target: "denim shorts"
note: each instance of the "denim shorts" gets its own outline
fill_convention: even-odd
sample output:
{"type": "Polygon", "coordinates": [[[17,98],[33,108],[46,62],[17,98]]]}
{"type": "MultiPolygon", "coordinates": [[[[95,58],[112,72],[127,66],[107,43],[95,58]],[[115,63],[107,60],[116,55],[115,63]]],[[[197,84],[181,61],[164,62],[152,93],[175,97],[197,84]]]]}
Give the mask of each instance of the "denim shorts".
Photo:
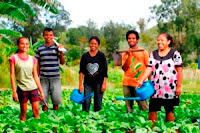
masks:
{"type": "MultiPolygon", "coordinates": [[[[61,82],[60,78],[42,78],[40,79],[41,83],[45,98],[45,102],[47,103],[49,102],[49,98],[51,95],[51,98],[53,105],[58,105],[62,103],[61,92],[61,82]]],[[[42,102],[40,103],[43,105],[45,105],[42,102]]]]}
{"type": "Polygon", "coordinates": [[[30,103],[37,101],[39,101],[38,89],[36,89],[29,91],[25,91],[21,90],[18,86],[17,89],[18,98],[20,103],[27,103],[29,99],[30,101],[30,103]]]}

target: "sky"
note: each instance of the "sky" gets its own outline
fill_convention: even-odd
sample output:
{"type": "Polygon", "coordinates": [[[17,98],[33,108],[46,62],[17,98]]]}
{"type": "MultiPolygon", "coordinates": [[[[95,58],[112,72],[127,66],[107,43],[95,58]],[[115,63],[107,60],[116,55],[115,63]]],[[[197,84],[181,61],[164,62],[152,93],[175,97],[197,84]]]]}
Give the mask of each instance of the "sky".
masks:
{"type": "MultiPolygon", "coordinates": [[[[116,23],[120,23],[129,24],[133,26],[137,26],[137,22],[140,18],[144,18],[145,20],[149,20],[148,19],[151,14],[149,7],[154,5],[158,5],[161,3],[160,0],[108,0],[59,0],[67,11],[70,13],[70,18],[72,21],[71,25],[68,27],[77,27],[81,25],[86,25],[88,20],[90,19],[96,23],[98,28],[100,28],[105,22],[109,22],[111,20],[116,23]]],[[[156,22],[157,21],[153,20],[147,23],[147,28],[150,28],[156,25],[156,22]]]]}

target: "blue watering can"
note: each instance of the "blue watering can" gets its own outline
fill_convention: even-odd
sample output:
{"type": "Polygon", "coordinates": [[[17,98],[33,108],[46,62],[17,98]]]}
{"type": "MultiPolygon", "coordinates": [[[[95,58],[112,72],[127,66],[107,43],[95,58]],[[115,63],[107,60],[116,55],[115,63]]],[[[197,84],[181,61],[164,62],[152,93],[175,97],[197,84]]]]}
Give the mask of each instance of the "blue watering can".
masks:
{"type": "Polygon", "coordinates": [[[198,69],[200,69],[200,57],[198,60],[198,69]]]}
{"type": "Polygon", "coordinates": [[[80,94],[78,89],[74,89],[72,92],[71,96],[70,97],[70,101],[71,99],[74,103],[75,102],[79,104],[82,104],[84,101],[85,100],[88,98],[92,97],[94,94],[95,93],[90,93],[90,94],[84,97],[84,95],[82,91],[80,94]]]}
{"type": "Polygon", "coordinates": [[[149,98],[153,95],[155,90],[154,91],[154,86],[152,82],[150,81],[152,80],[149,80],[145,82],[144,81],[141,87],[137,87],[136,89],[136,93],[138,97],[116,97],[116,100],[138,100],[140,101],[145,100],[149,98]]]}

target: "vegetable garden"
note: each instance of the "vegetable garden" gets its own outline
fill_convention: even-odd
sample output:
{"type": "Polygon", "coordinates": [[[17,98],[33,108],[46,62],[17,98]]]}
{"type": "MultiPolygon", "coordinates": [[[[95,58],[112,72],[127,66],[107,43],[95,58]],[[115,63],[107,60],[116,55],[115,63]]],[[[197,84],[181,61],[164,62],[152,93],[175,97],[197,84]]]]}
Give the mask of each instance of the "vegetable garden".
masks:
{"type": "Polygon", "coordinates": [[[148,118],[148,111],[140,111],[136,103],[134,106],[135,111],[131,113],[126,113],[126,109],[124,101],[116,101],[115,98],[117,96],[123,96],[121,87],[120,89],[107,89],[105,94],[104,94],[102,110],[98,112],[93,112],[93,103],[91,106],[89,113],[81,111],[82,109],[81,105],[73,102],[69,98],[72,90],[67,90],[65,89],[62,91],[63,103],[60,107],[59,111],[52,111],[52,104],[49,105],[50,109],[47,113],[40,110],[40,119],[35,119],[32,117],[32,113],[30,105],[28,107],[27,118],[26,122],[20,122],[19,119],[20,109],[19,104],[12,101],[12,91],[0,91],[0,132],[8,133],[11,132],[52,132],[56,133],[64,132],[68,133],[71,132],[104,133],[119,133],[123,132],[132,133],[158,133],[156,132],[163,133],[200,133],[199,124],[199,107],[200,101],[199,94],[195,93],[185,93],[181,95],[180,106],[175,108],[175,122],[165,123],[165,114],[164,109],[158,113],[158,120],[155,124],[155,127],[152,128],[152,122],[147,120],[148,118]]]}

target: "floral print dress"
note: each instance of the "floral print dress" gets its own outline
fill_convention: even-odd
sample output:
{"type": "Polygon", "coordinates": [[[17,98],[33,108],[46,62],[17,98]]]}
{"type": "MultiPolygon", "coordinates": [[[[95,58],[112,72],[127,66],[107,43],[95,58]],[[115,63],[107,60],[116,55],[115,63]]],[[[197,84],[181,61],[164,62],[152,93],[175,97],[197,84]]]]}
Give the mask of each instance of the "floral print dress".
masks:
{"type": "Polygon", "coordinates": [[[178,67],[182,67],[182,59],[180,54],[178,51],[171,49],[167,55],[163,57],[160,57],[158,54],[158,50],[153,51],[150,55],[148,66],[148,67],[152,67],[152,72],[151,79],[154,84],[155,92],[152,98],[170,99],[174,99],[176,95],[175,95],[177,83],[177,72],[175,68],[178,67]]]}

